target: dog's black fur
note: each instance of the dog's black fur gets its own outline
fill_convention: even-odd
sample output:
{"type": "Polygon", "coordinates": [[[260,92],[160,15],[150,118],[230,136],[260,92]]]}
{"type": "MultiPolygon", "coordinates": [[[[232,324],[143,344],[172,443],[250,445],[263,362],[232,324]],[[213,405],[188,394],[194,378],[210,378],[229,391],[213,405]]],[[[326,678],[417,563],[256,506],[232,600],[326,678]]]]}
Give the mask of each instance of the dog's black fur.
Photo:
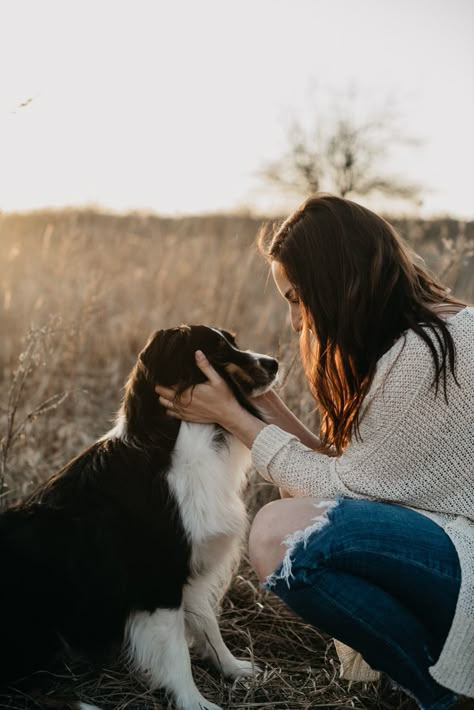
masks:
{"type": "MultiPolygon", "coordinates": [[[[186,537],[177,504],[168,486],[166,475],[181,422],[167,415],[154,390],[155,385],[178,386],[179,392],[206,379],[194,361],[194,350],[201,349],[230,386],[241,404],[258,417],[258,413],[246,396],[273,379],[278,366],[275,360],[266,357],[262,362],[237,348],[232,334],[203,326],[184,326],[155,333],[141,353],[127,383],[120,416],[124,435],[104,437],[68,463],[26,500],[0,515],[0,562],[2,573],[0,588],[0,685],[10,684],[18,678],[47,667],[53,659],[71,648],[95,660],[122,643],[127,616],[134,610],[152,611],[158,608],[174,608],[181,604],[183,586],[190,575],[191,542],[186,537]]],[[[225,445],[225,437],[216,436],[216,446],[225,445]]]]}

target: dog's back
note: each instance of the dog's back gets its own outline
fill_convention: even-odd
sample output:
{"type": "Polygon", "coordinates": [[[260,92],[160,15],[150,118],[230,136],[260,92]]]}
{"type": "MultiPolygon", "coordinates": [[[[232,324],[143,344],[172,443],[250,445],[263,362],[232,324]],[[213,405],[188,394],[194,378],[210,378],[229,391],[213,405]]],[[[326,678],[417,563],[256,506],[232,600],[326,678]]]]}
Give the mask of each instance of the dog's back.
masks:
{"type": "Polygon", "coordinates": [[[254,671],[249,661],[238,661],[225,646],[217,624],[215,603],[225,590],[245,526],[245,510],[240,493],[250,454],[240,442],[216,425],[187,425],[167,416],[154,391],[154,384],[179,382],[182,389],[204,379],[194,362],[194,349],[203,347],[246,408],[255,412],[247,397],[273,383],[278,364],[272,358],[238,350],[230,333],[200,326],[161,331],[153,336],[142,353],[128,381],[122,408],[114,429],[62,469],[27,500],[0,516],[0,557],[5,580],[0,586],[0,602],[4,618],[0,635],[0,683],[4,683],[46,666],[66,647],[96,659],[115,645],[123,645],[133,666],[146,677],[151,688],[161,686],[173,692],[178,707],[187,710],[218,709],[199,693],[192,678],[187,641],[192,638],[198,653],[209,658],[224,674],[234,678],[254,671]]]}
{"type": "Polygon", "coordinates": [[[160,605],[179,605],[183,586],[189,573],[190,548],[180,521],[176,502],[170,491],[163,469],[169,462],[162,452],[146,453],[115,438],[96,443],[44,485],[27,501],[0,515],[0,556],[3,571],[0,598],[3,611],[1,645],[0,681],[9,681],[47,664],[65,645],[95,658],[122,641],[127,617],[133,609],[153,609],[160,605]]]}

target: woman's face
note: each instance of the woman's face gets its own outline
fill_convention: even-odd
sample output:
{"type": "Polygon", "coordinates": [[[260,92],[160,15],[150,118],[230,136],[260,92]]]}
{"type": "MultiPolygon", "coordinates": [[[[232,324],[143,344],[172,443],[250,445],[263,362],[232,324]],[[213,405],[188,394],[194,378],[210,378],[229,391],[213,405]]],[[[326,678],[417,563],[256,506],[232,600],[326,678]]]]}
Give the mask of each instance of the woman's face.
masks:
{"type": "Polygon", "coordinates": [[[289,307],[290,318],[292,329],[296,332],[300,332],[302,329],[302,306],[297,294],[295,288],[291,283],[288,278],[281,263],[277,261],[272,261],[271,268],[274,281],[279,292],[287,302],[289,307]]]}

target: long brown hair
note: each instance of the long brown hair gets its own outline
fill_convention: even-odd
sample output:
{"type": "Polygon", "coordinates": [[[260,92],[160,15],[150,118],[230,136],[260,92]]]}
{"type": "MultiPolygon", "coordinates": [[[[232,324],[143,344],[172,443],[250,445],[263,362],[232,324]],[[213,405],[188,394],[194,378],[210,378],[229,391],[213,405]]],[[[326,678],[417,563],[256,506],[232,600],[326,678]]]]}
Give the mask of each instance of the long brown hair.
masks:
{"type": "Polygon", "coordinates": [[[429,274],[390,224],[378,215],[356,203],[333,195],[319,193],[305,201],[277,230],[268,245],[268,230],[263,230],[259,237],[259,248],[269,260],[279,262],[296,291],[303,309],[303,322],[300,340],[301,355],[308,381],[320,413],[321,450],[340,454],[355,435],[359,435],[359,416],[361,405],[374,377],[377,361],[408,328],[414,330],[429,347],[434,363],[434,385],[437,391],[441,380],[445,398],[448,366],[455,379],[455,349],[453,340],[445,321],[430,308],[434,303],[461,303],[449,296],[449,291],[429,274]]]}

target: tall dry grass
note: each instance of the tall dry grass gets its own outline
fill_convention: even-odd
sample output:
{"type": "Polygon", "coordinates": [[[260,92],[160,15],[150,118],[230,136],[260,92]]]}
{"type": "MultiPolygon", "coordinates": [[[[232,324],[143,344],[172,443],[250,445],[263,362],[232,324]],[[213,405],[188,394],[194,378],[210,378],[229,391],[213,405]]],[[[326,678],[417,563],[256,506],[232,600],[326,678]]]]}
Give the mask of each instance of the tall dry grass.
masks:
{"type": "MultiPolygon", "coordinates": [[[[253,245],[260,221],[248,216],[214,216],[173,220],[141,215],[114,216],[90,211],[70,211],[0,216],[0,486],[0,504],[9,503],[25,493],[108,429],[120,400],[122,385],[148,335],[156,329],[183,323],[208,323],[237,331],[240,345],[279,356],[287,376],[281,393],[288,405],[311,427],[315,425],[313,406],[297,360],[298,340],[290,330],[285,309],[268,277],[268,269],[253,245]]],[[[230,708],[258,707],[290,709],[317,707],[388,708],[414,707],[382,683],[352,686],[338,680],[333,647],[320,634],[300,622],[269,595],[261,593],[246,559],[224,605],[222,627],[231,647],[248,649],[266,670],[255,682],[230,687],[202,668],[197,681],[214,700],[230,708]]],[[[403,222],[396,225],[434,272],[441,273],[456,295],[474,302],[473,224],[446,220],[435,222],[403,222]]],[[[134,684],[119,666],[99,673],[90,670],[58,680],[59,688],[75,686],[85,698],[100,698],[104,708],[160,708],[162,700],[134,684]]],[[[247,495],[250,516],[276,492],[253,473],[247,495]]],[[[33,707],[31,699],[12,695],[0,702],[0,707],[33,707]]]]}

